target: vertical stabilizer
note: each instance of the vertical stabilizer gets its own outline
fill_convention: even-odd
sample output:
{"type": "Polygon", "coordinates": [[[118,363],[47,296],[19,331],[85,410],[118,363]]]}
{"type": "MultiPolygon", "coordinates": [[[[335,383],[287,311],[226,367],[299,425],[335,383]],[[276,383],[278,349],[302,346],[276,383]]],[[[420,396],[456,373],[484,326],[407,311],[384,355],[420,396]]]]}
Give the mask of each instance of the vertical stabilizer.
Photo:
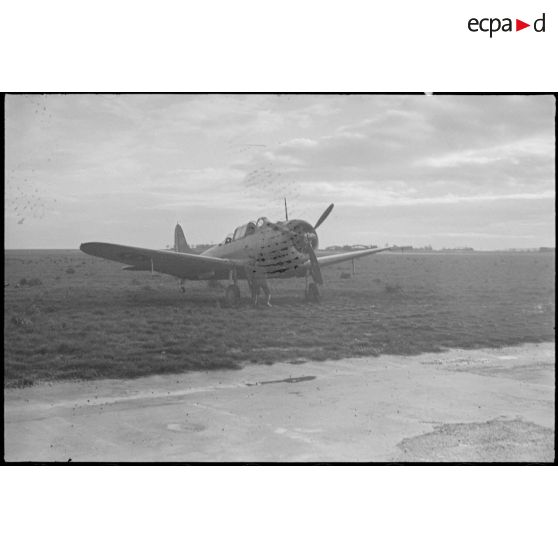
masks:
{"type": "Polygon", "coordinates": [[[181,226],[178,223],[175,228],[174,241],[174,251],[178,252],[187,253],[191,252],[190,248],[187,242],[183,231],[181,226]]]}

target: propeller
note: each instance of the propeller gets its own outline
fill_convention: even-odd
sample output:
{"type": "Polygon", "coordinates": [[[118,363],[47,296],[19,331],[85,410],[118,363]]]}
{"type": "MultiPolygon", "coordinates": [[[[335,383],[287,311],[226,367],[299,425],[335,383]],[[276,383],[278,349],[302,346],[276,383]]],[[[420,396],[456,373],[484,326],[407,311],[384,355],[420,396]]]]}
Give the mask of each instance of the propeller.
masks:
{"type": "Polygon", "coordinates": [[[314,229],[317,229],[325,220],[329,215],[333,209],[334,208],[334,204],[333,203],[328,206],[328,207],[322,214],[315,224],[314,229]]]}
{"type": "Polygon", "coordinates": [[[318,260],[313,248],[311,242],[307,240],[307,244],[306,248],[308,252],[310,260],[311,265],[310,269],[312,276],[314,280],[317,284],[321,285],[323,284],[323,280],[318,260]]]}
{"type": "MultiPolygon", "coordinates": [[[[314,280],[317,284],[322,285],[323,283],[323,279],[320,268],[319,263],[311,242],[307,235],[305,235],[306,241],[306,249],[309,255],[310,262],[311,266],[310,268],[312,276],[314,280]]],[[[332,202],[326,209],[319,218],[314,226],[315,231],[326,219],[334,208],[334,204],[332,202]]]]}

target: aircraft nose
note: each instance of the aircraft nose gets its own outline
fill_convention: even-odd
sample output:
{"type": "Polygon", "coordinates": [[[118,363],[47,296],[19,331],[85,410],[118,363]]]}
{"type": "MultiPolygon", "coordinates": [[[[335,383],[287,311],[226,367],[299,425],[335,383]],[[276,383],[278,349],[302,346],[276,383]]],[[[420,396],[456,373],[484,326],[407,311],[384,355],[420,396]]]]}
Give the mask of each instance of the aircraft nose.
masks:
{"type": "Polygon", "coordinates": [[[305,233],[305,241],[311,245],[312,249],[316,249],[318,244],[318,240],[317,233],[315,231],[311,232],[305,233]]]}
{"type": "Polygon", "coordinates": [[[293,224],[291,229],[293,233],[293,244],[299,252],[307,253],[309,252],[309,248],[316,249],[318,245],[318,237],[314,228],[307,222],[300,221],[293,224]]]}

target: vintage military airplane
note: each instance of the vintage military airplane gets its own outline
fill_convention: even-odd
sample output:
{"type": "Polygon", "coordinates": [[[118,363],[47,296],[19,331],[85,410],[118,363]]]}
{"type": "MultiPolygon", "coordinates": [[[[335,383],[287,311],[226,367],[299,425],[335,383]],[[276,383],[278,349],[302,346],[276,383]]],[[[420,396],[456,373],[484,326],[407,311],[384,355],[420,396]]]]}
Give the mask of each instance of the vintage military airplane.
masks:
{"type": "Polygon", "coordinates": [[[320,297],[318,285],[324,284],[320,268],[381,252],[391,248],[372,248],[318,257],[315,252],[318,246],[318,238],[316,230],[330,214],[335,205],[331,204],[313,226],[304,220],[295,219],[273,222],[264,217],[239,227],[221,243],[212,247],[200,254],[192,253],[180,225],[176,224],[174,250],[158,250],[97,242],[81,243],[80,250],[87,254],[127,264],[124,270],[159,272],[180,278],[181,289],[184,290],[184,280],[228,280],[232,283],[226,288],[225,299],[229,305],[236,305],[240,298],[238,279],[265,278],[306,277],[305,295],[307,300],[317,302],[320,297]]]}

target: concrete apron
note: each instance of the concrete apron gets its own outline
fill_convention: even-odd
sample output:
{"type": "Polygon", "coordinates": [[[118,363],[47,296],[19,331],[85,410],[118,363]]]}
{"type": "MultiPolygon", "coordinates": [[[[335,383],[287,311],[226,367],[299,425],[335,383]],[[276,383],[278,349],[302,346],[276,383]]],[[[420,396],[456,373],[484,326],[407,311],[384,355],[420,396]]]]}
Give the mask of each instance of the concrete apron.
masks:
{"type": "Polygon", "coordinates": [[[359,358],[299,364],[250,365],[243,369],[147,377],[131,380],[106,380],[44,384],[24,389],[5,389],[5,460],[10,461],[268,461],[285,462],[328,461],[552,461],[554,457],[554,342],[496,349],[459,350],[408,357],[386,355],[376,358],[359,358]]]}

